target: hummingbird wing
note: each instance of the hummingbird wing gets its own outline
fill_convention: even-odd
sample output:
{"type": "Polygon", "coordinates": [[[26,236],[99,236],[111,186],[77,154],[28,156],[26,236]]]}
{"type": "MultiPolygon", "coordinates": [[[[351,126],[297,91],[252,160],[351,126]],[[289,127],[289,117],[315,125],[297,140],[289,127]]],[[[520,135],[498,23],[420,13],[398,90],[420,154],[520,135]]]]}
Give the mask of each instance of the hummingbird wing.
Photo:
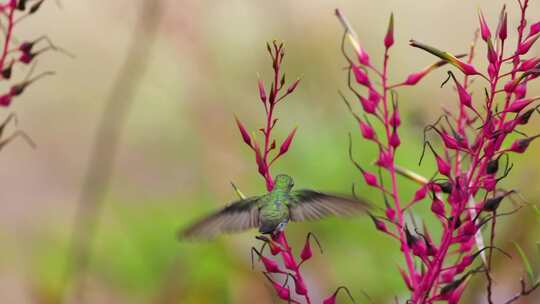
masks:
{"type": "Polygon", "coordinates": [[[299,190],[290,192],[291,201],[289,205],[290,215],[290,219],[294,221],[317,220],[329,216],[348,216],[358,214],[365,214],[371,208],[368,202],[351,197],[324,193],[312,190],[299,190]]]}
{"type": "Polygon", "coordinates": [[[259,207],[260,197],[256,196],[233,202],[222,209],[201,219],[185,229],[180,231],[178,235],[180,239],[210,239],[221,233],[237,232],[260,226],[259,225],[259,207]]]}

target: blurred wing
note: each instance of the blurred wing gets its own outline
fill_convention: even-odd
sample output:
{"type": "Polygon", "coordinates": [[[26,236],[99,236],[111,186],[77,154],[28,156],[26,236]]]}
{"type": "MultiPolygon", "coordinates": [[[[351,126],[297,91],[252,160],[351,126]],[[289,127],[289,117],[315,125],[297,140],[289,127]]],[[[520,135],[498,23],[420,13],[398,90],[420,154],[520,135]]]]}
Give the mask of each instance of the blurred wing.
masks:
{"type": "Polygon", "coordinates": [[[291,194],[292,201],[289,207],[291,220],[294,221],[317,220],[329,216],[348,216],[358,214],[366,214],[370,207],[370,203],[353,198],[339,195],[327,194],[311,190],[300,190],[296,191],[292,191],[291,194]]]}
{"type": "Polygon", "coordinates": [[[237,232],[260,226],[259,225],[259,212],[258,207],[259,197],[253,197],[236,201],[219,211],[204,218],[196,222],[186,229],[179,232],[179,239],[210,239],[221,233],[237,232]]]}

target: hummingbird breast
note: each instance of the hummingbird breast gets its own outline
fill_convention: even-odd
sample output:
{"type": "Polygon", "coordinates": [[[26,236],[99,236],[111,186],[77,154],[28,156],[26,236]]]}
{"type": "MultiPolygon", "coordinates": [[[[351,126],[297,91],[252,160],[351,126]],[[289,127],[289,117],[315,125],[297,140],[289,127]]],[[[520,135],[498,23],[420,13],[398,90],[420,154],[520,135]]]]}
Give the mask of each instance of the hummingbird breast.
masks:
{"type": "Polygon", "coordinates": [[[260,208],[259,213],[259,219],[260,223],[259,232],[264,234],[268,234],[273,233],[278,226],[282,223],[288,221],[289,217],[289,210],[288,206],[286,202],[286,197],[281,197],[276,199],[274,196],[274,199],[269,200],[269,202],[265,204],[260,208]]]}

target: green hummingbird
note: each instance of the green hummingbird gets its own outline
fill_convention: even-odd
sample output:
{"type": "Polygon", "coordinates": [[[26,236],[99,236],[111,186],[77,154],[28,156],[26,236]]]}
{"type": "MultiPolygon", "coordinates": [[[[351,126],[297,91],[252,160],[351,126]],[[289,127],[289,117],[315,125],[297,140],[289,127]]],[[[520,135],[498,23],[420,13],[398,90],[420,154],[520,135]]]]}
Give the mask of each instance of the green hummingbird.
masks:
{"type": "Polygon", "coordinates": [[[263,195],[250,197],[233,202],[219,211],[201,219],[179,233],[179,238],[200,238],[207,239],[212,238],[219,234],[237,232],[258,227],[260,234],[273,234],[284,229],[289,220],[294,221],[317,220],[327,216],[343,216],[366,213],[370,208],[370,204],[361,200],[346,196],[329,194],[311,190],[292,190],[295,181],[289,176],[284,174],[276,175],[274,190],[263,195]]]}

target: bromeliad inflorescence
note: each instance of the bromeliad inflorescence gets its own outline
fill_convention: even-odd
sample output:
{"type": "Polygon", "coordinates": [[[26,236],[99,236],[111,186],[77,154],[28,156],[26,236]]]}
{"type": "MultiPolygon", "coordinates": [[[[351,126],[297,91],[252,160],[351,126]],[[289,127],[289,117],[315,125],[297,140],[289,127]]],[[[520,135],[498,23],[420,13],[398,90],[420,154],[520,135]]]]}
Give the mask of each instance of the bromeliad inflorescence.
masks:
{"type": "MultiPolygon", "coordinates": [[[[26,18],[35,14],[44,4],[45,0],[7,0],[0,2],[0,22],[3,33],[0,46],[0,81],[5,82],[5,88],[3,92],[0,92],[0,107],[5,108],[9,107],[12,103],[14,99],[24,93],[27,88],[36,81],[54,73],[49,71],[33,76],[32,74],[34,70],[37,57],[49,50],[61,51],[67,54],[68,53],[57,47],[45,36],[30,40],[19,41],[15,35],[15,28],[26,18]],[[17,78],[14,72],[20,66],[31,65],[31,66],[25,77],[14,80],[13,79],[17,78]]],[[[1,138],[8,123],[12,121],[16,121],[14,114],[9,114],[0,126],[0,150],[13,139],[20,136],[32,145],[33,144],[27,135],[21,131],[17,131],[5,139],[1,138]]]]}
{"type": "MultiPolygon", "coordinates": [[[[476,37],[467,54],[455,55],[411,39],[410,45],[438,57],[440,61],[410,75],[400,82],[392,83],[389,77],[389,54],[394,41],[394,19],[392,15],[384,41],[384,54],[382,68],[376,68],[346,18],[336,9],[336,14],[345,28],[342,50],[349,65],[348,86],[365,114],[358,115],[347,100],[349,108],[358,122],[362,137],[377,147],[379,156],[376,163],[380,171],[388,174],[391,185],[388,189],[383,184],[383,180],[355,162],[368,186],[375,187],[383,192],[385,199],[385,215],[372,215],[376,228],[396,240],[405,259],[405,269],[398,269],[410,293],[407,303],[431,303],[435,302],[458,303],[472,276],[477,273],[485,273],[487,280],[486,300],[492,304],[492,259],[495,252],[495,227],[498,217],[509,214],[501,211],[504,200],[512,198],[516,191],[502,189],[498,183],[507,176],[512,167],[509,162],[511,153],[524,153],[540,135],[529,136],[519,131],[520,127],[527,124],[540,106],[540,96],[528,96],[528,86],[540,76],[540,58],[529,51],[540,38],[540,22],[533,23],[527,28],[526,14],[529,0],[517,0],[521,10],[515,46],[509,51],[508,15],[505,6],[501,10],[497,26],[491,28],[480,11],[479,16],[479,34],[486,48],[486,54],[480,57],[486,61],[487,71],[482,71],[473,64],[477,44],[476,37]],[[396,153],[401,143],[398,131],[401,123],[396,89],[416,85],[429,73],[445,65],[453,66],[458,71],[449,71],[447,81],[456,89],[456,113],[447,111],[434,123],[425,128],[424,149],[429,149],[436,161],[436,171],[433,178],[427,179],[396,164],[396,153]],[[415,221],[408,221],[405,216],[415,208],[429,207],[440,227],[416,226],[415,221]],[[420,184],[410,201],[404,203],[400,197],[397,175],[402,175],[420,184]],[[471,85],[473,80],[481,82],[485,89],[483,93],[472,96],[471,85]],[[352,45],[356,58],[348,56],[345,46],[347,39],[352,45]],[[383,133],[377,133],[372,123],[382,123],[383,133]],[[434,238],[433,229],[441,229],[440,238],[434,238]],[[481,232],[486,227],[488,238],[484,239],[481,232]],[[431,142],[437,139],[441,142],[440,148],[431,142]],[[426,200],[431,204],[420,203],[426,200]]],[[[539,285],[524,286],[522,295],[528,294],[539,285]]]]}
{"type": "MultiPolygon", "coordinates": [[[[283,44],[273,43],[266,46],[271,57],[274,76],[267,91],[262,80],[258,82],[260,100],[264,106],[266,116],[264,126],[259,130],[262,134],[264,144],[259,144],[254,133],[250,134],[237,117],[236,122],[243,140],[254,153],[258,172],[265,180],[267,193],[259,196],[246,197],[232,184],[241,199],[196,222],[186,229],[180,231],[180,238],[210,238],[225,232],[235,232],[257,227],[262,235],[256,238],[262,242],[261,249],[251,248],[252,258],[256,256],[263,265],[265,277],[269,280],[280,299],[293,303],[312,303],[309,291],[301,271],[301,265],[312,257],[311,241],[315,240],[320,249],[319,241],[311,232],[307,235],[305,244],[298,259],[294,255],[285,235],[285,225],[290,221],[316,220],[328,216],[344,216],[367,213],[371,206],[366,202],[349,196],[324,193],[312,190],[293,190],[294,182],[290,176],[283,174],[273,176],[270,171],[272,165],[288,151],[296,132],[296,128],[291,131],[278,148],[272,132],[276,126],[278,119],[273,116],[276,105],[284,103],[286,97],[293,93],[299,83],[299,78],[286,87],[285,74],[280,70],[284,55],[283,44]],[[271,256],[281,256],[282,267],[271,256]],[[270,256],[265,256],[264,248],[270,249],[270,256]],[[294,288],[294,292],[290,291],[289,281],[294,288]]],[[[349,290],[345,287],[340,287],[323,302],[327,304],[335,303],[339,290],[349,290]]]]}

